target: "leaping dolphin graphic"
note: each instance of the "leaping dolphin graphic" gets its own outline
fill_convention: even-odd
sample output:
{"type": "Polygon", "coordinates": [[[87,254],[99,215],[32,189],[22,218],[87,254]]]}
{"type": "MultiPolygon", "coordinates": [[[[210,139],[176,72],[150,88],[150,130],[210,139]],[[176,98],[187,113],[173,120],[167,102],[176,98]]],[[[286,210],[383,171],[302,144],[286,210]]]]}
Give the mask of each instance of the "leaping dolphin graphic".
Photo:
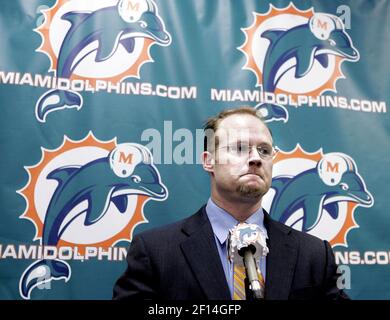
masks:
{"type": "MultiPolygon", "coordinates": [[[[281,176],[274,178],[271,186],[276,192],[270,210],[270,215],[278,221],[285,223],[291,215],[299,209],[303,209],[303,224],[302,231],[308,231],[314,228],[318,223],[325,209],[333,219],[337,219],[339,212],[339,207],[338,203],[344,201],[354,202],[364,206],[369,206],[373,204],[373,199],[357,171],[355,166],[351,165],[352,161],[348,156],[338,154],[335,156],[344,158],[340,161],[347,161],[350,165],[343,170],[337,173],[335,178],[328,179],[323,172],[319,171],[324,162],[319,162],[316,168],[310,169],[303,172],[294,177],[285,176],[281,176]]],[[[329,154],[334,156],[335,154],[329,154]]]]}
{"type": "MultiPolygon", "coordinates": [[[[313,66],[316,59],[324,68],[328,67],[329,59],[329,55],[337,55],[351,61],[357,61],[359,58],[359,53],[354,47],[349,36],[345,31],[341,20],[337,17],[332,15],[321,13],[317,13],[311,17],[307,23],[295,27],[288,30],[275,29],[264,31],[260,36],[270,41],[264,61],[262,77],[263,92],[274,92],[280,79],[291,69],[295,69],[295,78],[300,78],[308,74],[313,66]],[[295,59],[296,62],[291,66],[282,68],[289,59],[295,59]]],[[[255,106],[259,111],[263,117],[265,122],[278,121],[288,122],[288,110],[283,106],[278,104],[266,103],[262,103],[255,106]]]]}
{"type": "Polygon", "coordinates": [[[254,229],[249,226],[248,227],[240,229],[239,237],[241,241],[242,242],[243,242],[247,241],[253,237],[256,237],[259,231],[256,229],[254,229]]]}
{"type": "MultiPolygon", "coordinates": [[[[84,225],[88,226],[96,223],[101,220],[108,210],[110,203],[114,203],[120,213],[125,213],[128,206],[128,194],[145,195],[160,201],[167,197],[167,190],[160,180],[159,173],[152,163],[150,155],[143,146],[135,144],[123,144],[117,146],[108,157],[96,159],[82,166],[66,167],[59,168],[51,172],[46,178],[58,181],[58,185],[50,201],[45,215],[42,242],[42,246],[56,246],[67,228],[71,225],[74,220],[81,215],[85,215],[84,225]],[[131,166],[119,163],[113,164],[113,158],[123,146],[134,155],[136,161],[131,166]],[[84,201],[88,202],[87,209],[70,216],[71,210],[84,201]]],[[[43,283],[61,279],[70,279],[70,267],[66,262],[59,260],[46,260],[38,261],[29,266],[22,276],[20,282],[20,292],[23,298],[29,299],[32,289],[43,283]]]]}
{"type": "MultiPolygon", "coordinates": [[[[134,49],[136,37],[143,37],[150,38],[162,45],[166,45],[170,43],[170,36],[165,30],[163,23],[157,14],[155,6],[151,0],[146,0],[147,4],[147,10],[136,20],[128,19],[121,14],[121,5],[122,1],[116,6],[107,7],[91,12],[69,12],[60,17],[72,24],[64,39],[59,52],[56,71],[56,78],[70,78],[79,64],[92,52],[96,52],[95,61],[100,62],[109,59],[117,51],[119,46],[123,46],[128,53],[132,53],[134,49]]],[[[38,101],[36,105],[36,118],[41,122],[45,122],[47,114],[56,110],[67,108],[77,108],[78,111],[82,106],[82,97],[77,92],[54,89],[44,94],[38,101]]]]}

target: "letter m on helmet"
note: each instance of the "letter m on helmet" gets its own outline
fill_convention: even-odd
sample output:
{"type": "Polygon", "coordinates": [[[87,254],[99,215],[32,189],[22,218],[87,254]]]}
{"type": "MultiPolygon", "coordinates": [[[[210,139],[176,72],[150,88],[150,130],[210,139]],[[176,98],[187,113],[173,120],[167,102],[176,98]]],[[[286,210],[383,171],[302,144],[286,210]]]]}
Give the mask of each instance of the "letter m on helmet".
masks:
{"type": "Polygon", "coordinates": [[[124,152],[120,152],[119,162],[121,163],[132,164],[133,160],[133,155],[134,154],[130,153],[126,155],[124,152]]]}
{"type": "Polygon", "coordinates": [[[333,164],[332,163],[332,162],[327,161],[327,167],[326,171],[329,172],[334,172],[338,173],[339,171],[339,163],[337,162],[333,164]]]}

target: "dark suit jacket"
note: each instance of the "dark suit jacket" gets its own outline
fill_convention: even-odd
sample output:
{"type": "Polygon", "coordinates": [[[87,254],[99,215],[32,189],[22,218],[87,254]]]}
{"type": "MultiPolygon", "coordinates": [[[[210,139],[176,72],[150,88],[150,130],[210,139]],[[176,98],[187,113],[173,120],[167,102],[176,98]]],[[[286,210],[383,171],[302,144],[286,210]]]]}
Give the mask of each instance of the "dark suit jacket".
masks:
{"type": "MultiPolygon", "coordinates": [[[[180,300],[218,299],[231,300],[230,293],[216,245],[211,225],[209,221],[204,206],[198,212],[188,218],[173,224],[141,233],[134,237],[127,255],[127,270],[117,281],[114,288],[114,299],[157,299],[180,300]]],[[[264,221],[269,237],[268,241],[269,253],[267,257],[265,299],[281,300],[290,299],[332,299],[349,298],[336,287],[337,276],[333,253],[328,242],[319,239],[315,237],[293,229],[273,220],[266,213],[264,221]]]]}

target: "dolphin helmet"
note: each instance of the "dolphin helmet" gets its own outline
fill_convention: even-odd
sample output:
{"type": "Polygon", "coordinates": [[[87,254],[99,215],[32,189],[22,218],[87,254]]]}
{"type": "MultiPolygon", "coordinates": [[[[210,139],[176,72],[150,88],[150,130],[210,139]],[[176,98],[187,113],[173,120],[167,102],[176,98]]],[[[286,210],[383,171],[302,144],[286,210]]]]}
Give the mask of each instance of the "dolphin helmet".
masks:
{"type": "Polygon", "coordinates": [[[148,150],[144,146],[132,143],[124,143],[122,144],[118,144],[117,147],[112,150],[108,156],[110,165],[111,168],[118,177],[124,178],[129,177],[133,173],[136,166],[141,163],[150,164],[152,163],[151,156],[148,150]]]}
{"type": "Polygon", "coordinates": [[[119,4],[118,5],[118,9],[119,13],[123,20],[129,23],[133,23],[138,21],[145,12],[150,12],[155,13],[155,7],[152,1],[150,0],[141,0],[134,4],[129,0],[120,0],[119,4]]]}
{"type": "Polygon", "coordinates": [[[343,175],[346,172],[352,172],[350,171],[356,172],[356,167],[352,159],[344,154],[336,153],[329,153],[325,154],[319,162],[317,166],[318,173],[320,177],[325,184],[330,186],[334,186],[340,183],[343,175]]]}
{"type": "Polygon", "coordinates": [[[328,14],[322,13],[316,13],[310,18],[309,23],[310,29],[315,37],[321,40],[328,40],[332,31],[336,30],[343,30],[343,25],[340,19],[336,16],[328,14]]]}

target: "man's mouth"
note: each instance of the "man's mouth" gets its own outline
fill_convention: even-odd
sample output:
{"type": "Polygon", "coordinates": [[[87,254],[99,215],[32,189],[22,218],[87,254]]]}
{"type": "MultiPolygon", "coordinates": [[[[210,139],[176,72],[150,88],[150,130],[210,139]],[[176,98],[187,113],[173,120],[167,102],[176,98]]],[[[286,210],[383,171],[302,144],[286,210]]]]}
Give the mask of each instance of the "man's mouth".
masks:
{"type": "Polygon", "coordinates": [[[250,176],[248,177],[252,176],[261,178],[260,174],[254,173],[247,173],[241,176],[250,176]]]}

